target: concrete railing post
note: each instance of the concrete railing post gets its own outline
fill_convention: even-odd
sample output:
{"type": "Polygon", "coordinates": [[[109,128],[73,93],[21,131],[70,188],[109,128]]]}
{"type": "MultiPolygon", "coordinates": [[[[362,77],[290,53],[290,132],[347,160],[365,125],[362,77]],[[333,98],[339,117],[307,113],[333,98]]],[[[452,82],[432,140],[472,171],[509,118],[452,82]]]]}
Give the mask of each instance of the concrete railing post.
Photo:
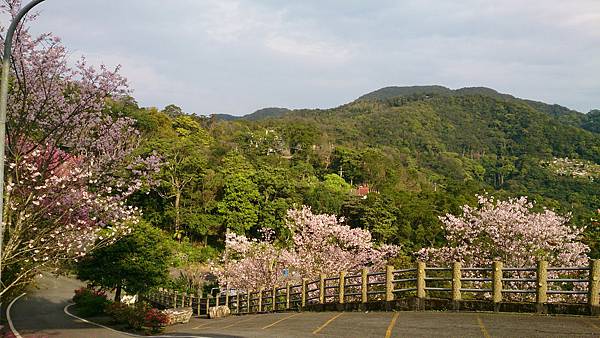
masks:
{"type": "Polygon", "coordinates": [[[241,308],[240,310],[241,303],[241,299],[240,301],[241,295],[241,294],[239,290],[237,289],[235,290],[236,294],[236,313],[239,314],[241,313],[241,308]]]}
{"type": "Polygon", "coordinates": [[[210,304],[211,294],[207,294],[206,301],[206,307],[205,312],[207,316],[209,312],[210,304]]]}
{"type": "Polygon", "coordinates": [[[217,307],[219,306],[219,302],[220,296],[221,294],[219,293],[221,292],[217,293],[215,300],[215,306],[217,307]]]}
{"type": "Polygon", "coordinates": [[[368,301],[368,270],[367,268],[363,268],[361,272],[361,302],[363,303],[367,303],[368,301]]]}
{"type": "Polygon", "coordinates": [[[181,303],[181,307],[185,307],[185,305],[186,295],[188,294],[184,293],[182,294],[181,303]]]}
{"type": "Polygon", "coordinates": [[[249,290],[247,290],[247,302],[246,306],[247,304],[247,313],[251,313],[251,306],[252,292],[249,290]]]}
{"type": "Polygon", "coordinates": [[[461,292],[461,286],[462,288],[461,279],[461,263],[459,262],[455,262],[453,263],[452,274],[452,300],[455,301],[459,301],[462,299],[461,292]]]}
{"type": "Polygon", "coordinates": [[[589,281],[588,290],[588,304],[593,307],[599,307],[600,295],[600,260],[596,259],[590,261],[589,281]]]}
{"type": "Polygon", "coordinates": [[[394,281],[393,283],[394,275],[393,273],[394,267],[390,265],[386,265],[386,281],[385,300],[388,301],[393,301],[394,299],[394,292],[393,294],[394,288],[394,281]]]}
{"type": "Polygon", "coordinates": [[[229,305],[229,288],[227,284],[225,292],[225,303],[224,305],[228,307],[229,305]]]}
{"type": "Polygon", "coordinates": [[[339,293],[339,303],[342,304],[344,303],[345,297],[345,279],[346,273],[345,271],[341,271],[339,275],[339,285],[338,289],[339,293]]]}
{"type": "Polygon", "coordinates": [[[426,267],[424,262],[419,261],[418,263],[417,261],[417,297],[421,299],[426,297],[425,286],[426,288],[425,279],[426,275],[425,268],[426,267]]]}
{"type": "Polygon", "coordinates": [[[203,296],[202,294],[202,290],[198,289],[197,294],[197,315],[200,316],[201,314],[201,301],[203,296]]]}
{"type": "Polygon", "coordinates": [[[325,277],[327,277],[323,274],[320,274],[319,281],[319,304],[324,304],[325,302],[325,277]]]}
{"type": "Polygon", "coordinates": [[[264,291],[261,287],[258,292],[259,295],[258,300],[258,311],[256,312],[262,312],[263,299],[263,295],[264,291]]]}
{"type": "Polygon", "coordinates": [[[174,293],[173,300],[173,308],[176,308],[177,306],[177,302],[178,296],[177,298],[178,294],[176,290],[174,293]]]}
{"type": "Polygon", "coordinates": [[[302,279],[301,292],[301,307],[303,307],[303,309],[306,305],[307,287],[307,279],[305,278],[302,279]]]}
{"type": "Polygon", "coordinates": [[[537,267],[536,300],[536,304],[543,304],[547,303],[547,276],[548,278],[547,272],[548,262],[544,261],[539,261],[537,267]]]}
{"type": "Polygon", "coordinates": [[[194,294],[190,295],[189,299],[188,304],[189,307],[193,307],[193,301],[194,295],[192,295],[194,294]]]}
{"type": "Polygon", "coordinates": [[[272,312],[276,312],[277,310],[276,298],[277,298],[277,285],[273,286],[272,295],[272,302],[271,306],[272,312]]]}
{"type": "Polygon", "coordinates": [[[495,304],[502,302],[502,292],[503,286],[502,282],[503,274],[503,263],[499,261],[494,261],[492,265],[492,299],[495,304]]]}
{"type": "Polygon", "coordinates": [[[286,282],[286,307],[285,305],[286,310],[289,309],[290,309],[290,283],[288,282],[286,282]]]}

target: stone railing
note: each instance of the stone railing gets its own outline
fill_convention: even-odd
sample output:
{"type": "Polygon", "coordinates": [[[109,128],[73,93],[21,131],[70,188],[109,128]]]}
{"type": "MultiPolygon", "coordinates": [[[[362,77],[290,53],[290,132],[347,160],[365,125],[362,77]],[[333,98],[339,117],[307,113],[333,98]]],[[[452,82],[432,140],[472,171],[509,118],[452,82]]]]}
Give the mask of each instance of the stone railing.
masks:
{"type": "Polygon", "coordinates": [[[298,310],[397,310],[434,309],[530,312],[553,313],[600,314],[599,302],[600,296],[600,260],[594,260],[586,267],[549,267],[547,262],[541,261],[534,267],[522,268],[504,267],[502,262],[495,262],[489,267],[462,267],[460,263],[453,263],[451,267],[430,267],[419,261],[413,268],[397,269],[388,265],[385,271],[371,272],[365,269],[355,273],[342,272],[337,276],[322,275],[316,280],[304,279],[299,283],[258,290],[226,290],[214,297],[210,296],[205,297],[200,293],[192,295],[163,290],[147,295],[146,300],[165,307],[191,306],[196,314],[205,315],[211,306],[227,305],[233,314],[241,314],[298,310]]]}

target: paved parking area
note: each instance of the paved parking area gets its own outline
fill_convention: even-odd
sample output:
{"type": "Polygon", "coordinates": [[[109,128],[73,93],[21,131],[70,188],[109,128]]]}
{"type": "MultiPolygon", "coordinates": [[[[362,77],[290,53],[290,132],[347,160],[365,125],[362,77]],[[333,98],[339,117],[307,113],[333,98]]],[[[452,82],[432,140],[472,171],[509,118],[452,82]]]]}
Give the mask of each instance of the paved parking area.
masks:
{"type": "Polygon", "coordinates": [[[596,317],[554,316],[546,316],[530,314],[429,312],[304,312],[302,313],[284,313],[237,316],[220,319],[193,319],[188,325],[172,327],[169,331],[183,335],[198,335],[210,337],[373,337],[382,338],[405,337],[600,337],[600,319],[596,317]]]}

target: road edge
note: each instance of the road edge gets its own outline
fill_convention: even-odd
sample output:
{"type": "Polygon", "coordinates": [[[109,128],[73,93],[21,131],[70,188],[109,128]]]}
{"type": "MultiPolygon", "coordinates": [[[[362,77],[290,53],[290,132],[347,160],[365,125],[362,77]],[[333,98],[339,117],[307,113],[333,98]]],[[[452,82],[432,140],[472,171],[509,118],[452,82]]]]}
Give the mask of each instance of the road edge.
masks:
{"type": "MultiPolygon", "coordinates": [[[[175,337],[186,338],[209,338],[211,337],[199,336],[195,336],[197,335],[192,336],[172,335],[150,336],[146,336],[138,335],[122,331],[117,330],[95,322],[82,318],[69,312],[68,308],[74,305],[74,302],[66,305],[63,309],[64,313],[71,317],[79,320],[88,324],[94,325],[114,332],[126,335],[132,337],[141,337],[148,338],[146,337],[161,338],[171,338],[175,337]]],[[[16,338],[22,338],[21,336],[16,338]]]]}
{"type": "Polygon", "coordinates": [[[6,310],[6,316],[9,326],[9,328],[12,332],[15,337],[16,338],[23,338],[15,328],[12,319],[10,312],[10,311],[12,307],[15,302],[26,294],[27,293],[22,293],[22,294],[13,299],[9,304],[6,310]]]}

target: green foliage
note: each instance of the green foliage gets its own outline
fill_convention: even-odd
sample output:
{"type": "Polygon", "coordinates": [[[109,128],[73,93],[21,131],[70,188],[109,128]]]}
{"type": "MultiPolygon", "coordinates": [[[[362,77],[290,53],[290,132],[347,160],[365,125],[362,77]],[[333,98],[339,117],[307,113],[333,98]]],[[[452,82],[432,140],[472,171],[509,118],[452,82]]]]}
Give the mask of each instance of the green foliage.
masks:
{"type": "Polygon", "coordinates": [[[81,288],[76,290],[72,300],[77,306],[77,310],[80,315],[85,317],[89,317],[99,315],[103,313],[105,308],[109,303],[106,296],[105,292],[98,291],[88,288],[81,288]]]}
{"type": "Polygon", "coordinates": [[[145,223],[141,223],[135,227],[132,233],[109,246],[95,250],[84,258],[77,266],[77,274],[79,279],[87,281],[94,285],[110,289],[116,289],[116,300],[119,301],[121,288],[131,294],[144,293],[155,287],[159,286],[166,281],[168,268],[172,255],[170,244],[161,231],[145,223]]]}
{"type": "Polygon", "coordinates": [[[113,318],[116,323],[125,324],[131,329],[136,330],[140,330],[147,322],[146,318],[149,312],[153,310],[149,304],[144,302],[139,302],[133,305],[128,305],[118,302],[112,302],[106,306],[105,313],[113,318]]]}
{"type": "Polygon", "coordinates": [[[502,198],[527,195],[539,205],[558,209],[561,213],[573,213],[573,225],[588,226],[586,241],[592,248],[592,257],[600,257],[598,230],[589,226],[599,205],[600,180],[583,180],[558,174],[543,164],[556,157],[573,159],[596,165],[600,164],[600,136],[596,127],[600,112],[582,114],[561,106],[520,99],[485,88],[468,88],[453,90],[438,86],[422,87],[390,87],[371,93],[354,102],[328,110],[266,110],[264,116],[225,120],[180,114],[171,106],[168,114],[152,109],[142,109],[130,101],[115,103],[115,109],[136,119],[144,134],[146,153],[155,150],[170,164],[162,168],[159,178],[162,183],[147,194],[134,196],[133,202],[143,209],[146,220],[168,231],[185,244],[180,250],[193,261],[203,261],[208,254],[196,254],[187,247],[222,248],[224,236],[227,230],[256,237],[262,227],[274,229],[277,240],[284,242],[289,239],[283,225],[285,210],[303,204],[310,205],[315,213],[342,214],[351,226],[369,229],[378,241],[401,244],[407,253],[426,247],[443,244],[444,238],[438,216],[457,212],[460,205],[474,202],[475,193],[487,192],[502,198]],[[364,201],[353,193],[359,184],[368,184],[373,191],[364,201]],[[186,183],[176,189],[177,181],[186,183]]]}

